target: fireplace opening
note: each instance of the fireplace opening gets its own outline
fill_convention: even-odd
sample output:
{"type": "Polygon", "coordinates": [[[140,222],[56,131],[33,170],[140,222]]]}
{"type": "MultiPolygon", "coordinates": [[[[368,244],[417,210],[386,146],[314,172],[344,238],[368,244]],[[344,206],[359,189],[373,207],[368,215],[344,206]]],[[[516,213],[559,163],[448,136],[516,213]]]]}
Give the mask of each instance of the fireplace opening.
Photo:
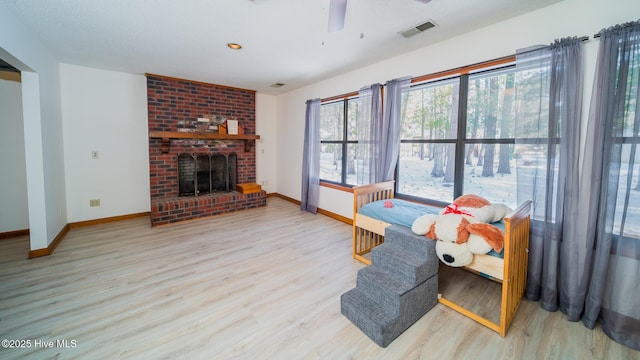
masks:
{"type": "Polygon", "coordinates": [[[197,155],[187,154],[180,154],[178,157],[178,191],[180,196],[195,196],[217,192],[229,192],[234,190],[237,184],[237,154],[232,153],[227,155],[221,154],[201,154],[197,155]]]}

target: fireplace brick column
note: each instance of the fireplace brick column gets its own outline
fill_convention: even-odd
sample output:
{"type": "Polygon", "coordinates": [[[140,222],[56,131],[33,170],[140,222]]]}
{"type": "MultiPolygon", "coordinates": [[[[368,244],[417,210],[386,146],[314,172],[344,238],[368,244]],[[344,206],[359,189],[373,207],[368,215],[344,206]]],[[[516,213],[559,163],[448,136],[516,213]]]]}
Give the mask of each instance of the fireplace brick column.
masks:
{"type": "MultiPolygon", "coordinates": [[[[149,138],[149,158],[151,209],[151,218],[153,226],[266,205],[266,193],[262,191],[251,194],[244,194],[234,191],[228,193],[220,192],[199,196],[183,197],[178,196],[178,181],[177,166],[179,154],[208,154],[215,153],[227,155],[233,153],[237,154],[238,183],[256,183],[256,165],[255,146],[251,146],[246,152],[243,140],[172,139],[168,153],[162,153],[162,139],[149,138]]],[[[237,120],[244,128],[245,134],[255,134],[255,91],[157,75],[147,74],[148,120],[149,131],[196,132],[210,132],[215,123],[227,120],[237,120]],[[213,121],[209,123],[199,122],[197,118],[208,118],[213,121]]]]}

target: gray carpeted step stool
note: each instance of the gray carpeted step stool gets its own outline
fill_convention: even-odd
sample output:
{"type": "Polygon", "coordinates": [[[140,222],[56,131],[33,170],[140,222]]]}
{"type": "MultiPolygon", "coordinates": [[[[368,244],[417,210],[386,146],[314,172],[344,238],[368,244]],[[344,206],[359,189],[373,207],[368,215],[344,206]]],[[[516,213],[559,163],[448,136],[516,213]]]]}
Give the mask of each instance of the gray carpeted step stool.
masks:
{"type": "Polygon", "coordinates": [[[438,259],[435,253],[435,241],[414,234],[408,227],[393,225],[385,229],[385,242],[372,250],[372,264],[358,271],[356,287],[341,295],[341,313],[382,348],[386,347],[403,332],[419,319],[437,303],[438,284],[437,279],[438,259]]]}

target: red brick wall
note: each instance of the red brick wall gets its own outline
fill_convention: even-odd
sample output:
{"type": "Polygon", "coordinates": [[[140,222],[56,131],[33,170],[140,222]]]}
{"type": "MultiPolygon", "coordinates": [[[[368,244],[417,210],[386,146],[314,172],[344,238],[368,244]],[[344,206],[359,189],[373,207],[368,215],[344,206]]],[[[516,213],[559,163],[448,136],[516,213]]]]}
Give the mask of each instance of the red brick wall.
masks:
{"type": "MultiPolygon", "coordinates": [[[[255,91],[149,74],[147,78],[148,124],[150,131],[178,131],[185,132],[208,131],[215,121],[228,120],[237,120],[239,124],[244,126],[245,134],[255,134],[255,91]],[[196,120],[203,117],[211,119],[213,123],[201,123],[196,120]]],[[[238,158],[238,183],[255,183],[256,177],[255,142],[246,153],[243,140],[199,140],[193,139],[171,140],[169,153],[161,153],[161,139],[149,138],[149,151],[150,189],[152,204],[152,224],[162,223],[159,213],[154,218],[154,212],[162,208],[162,217],[170,223],[173,217],[181,220],[218,213],[209,207],[213,200],[220,212],[239,210],[240,208],[260,206],[264,201],[265,193],[252,194],[250,204],[246,203],[245,195],[239,194],[219,199],[221,194],[208,195],[211,201],[201,199],[195,203],[192,198],[178,198],[178,185],[177,163],[178,155],[183,153],[196,154],[218,153],[223,154],[236,153],[238,158]],[[170,202],[174,213],[167,213],[165,205],[170,202]],[[187,207],[189,211],[194,214],[184,214],[187,207]],[[203,204],[194,208],[194,204],[203,204]]]]}
{"type": "Polygon", "coordinates": [[[149,123],[149,129],[156,131],[180,131],[177,129],[193,129],[198,123],[196,118],[205,117],[209,118],[213,115],[232,120],[237,120],[244,126],[247,134],[255,134],[255,91],[193,81],[153,75],[147,75],[147,80],[149,123]]]}

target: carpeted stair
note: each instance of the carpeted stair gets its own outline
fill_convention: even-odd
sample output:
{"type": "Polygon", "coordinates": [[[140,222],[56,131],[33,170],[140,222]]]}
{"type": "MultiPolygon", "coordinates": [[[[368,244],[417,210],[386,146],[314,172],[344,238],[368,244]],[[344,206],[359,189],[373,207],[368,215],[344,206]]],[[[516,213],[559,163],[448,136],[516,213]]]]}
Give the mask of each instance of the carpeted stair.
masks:
{"type": "Polygon", "coordinates": [[[438,259],[435,253],[435,242],[414,234],[408,227],[393,225],[385,229],[385,242],[372,250],[372,264],[358,271],[356,287],[341,295],[341,310],[344,315],[377,344],[383,348],[387,346],[435,305],[437,301],[438,282],[437,284],[438,259]]]}

